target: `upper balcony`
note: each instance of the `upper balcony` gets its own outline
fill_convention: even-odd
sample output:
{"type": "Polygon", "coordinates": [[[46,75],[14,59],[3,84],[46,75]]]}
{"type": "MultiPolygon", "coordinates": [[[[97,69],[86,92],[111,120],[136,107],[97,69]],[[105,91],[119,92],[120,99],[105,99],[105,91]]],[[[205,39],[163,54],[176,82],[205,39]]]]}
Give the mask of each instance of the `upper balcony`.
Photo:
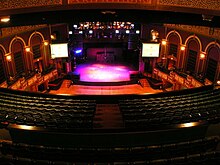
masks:
{"type": "Polygon", "coordinates": [[[103,19],[108,20],[115,19],[119,20],[126,19],[129,21],[149,22],[160,23],[172,23],[181,24],[179,23],[213,26],[220,27],[220,0],[198,0],[194,1],[184,0],[118,0],[47,0],[49,1],[41,0],[5,0],[0,3],[0,17],[7,15],[15,19],[9,24],[4,24],[0,23],[0,27],[14,26],[28,24],[28,25],[45,23],[49,24],[56,23],[74,21],[90,21],[99,19],[103,19]]]}

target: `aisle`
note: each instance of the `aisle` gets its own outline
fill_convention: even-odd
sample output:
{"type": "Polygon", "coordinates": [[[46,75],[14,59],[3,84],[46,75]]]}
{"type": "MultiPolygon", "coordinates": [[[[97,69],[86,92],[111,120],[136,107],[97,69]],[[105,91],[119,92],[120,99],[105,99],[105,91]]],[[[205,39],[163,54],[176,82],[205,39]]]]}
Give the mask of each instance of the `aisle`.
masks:
{"type": "Polygon", "coordinates": [[[97,104],[96,109],[96,113],[95,113],[93,126],[96,130],[97,128],[106,129],[114,129],[121,128],[125,127],[123,125],[122,115],[119,109],[119,108],[118,104],[97,104]]]}

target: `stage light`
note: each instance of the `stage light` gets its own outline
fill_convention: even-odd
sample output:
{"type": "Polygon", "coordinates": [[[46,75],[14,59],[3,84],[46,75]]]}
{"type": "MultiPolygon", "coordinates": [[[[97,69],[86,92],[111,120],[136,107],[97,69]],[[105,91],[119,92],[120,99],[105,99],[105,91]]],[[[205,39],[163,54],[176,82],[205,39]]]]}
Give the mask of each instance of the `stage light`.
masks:
{"type": "Polygon", "coordinates": [[[80,31],[77,33],[82,34],[83,34],[83,31],[80,31]]]}
{"type": "Polygon", "coordinates": [[[129,34],[130,32],[130,30],[126,30],[126,34],[129,34]]]}
{"type": "Polygon", "coordinates": [[[71,31],[69,31],[69,34],[73,34],[73,32],[71,31]]]}
{"type": "Polygon", "coordinates": [[[77,29],[77,25],[73,25],[74,28],[77,29]]]}
{"type": "Polygon", "coordinates": [[[89,34],[93,34],[93,31],[91,30],[89,30],[89,34]]]}
{"type": "Polygon", "coordinates": [[[136,34],[140,34],[140,30],[136,30],[136,34]]]}
{"type": "Polygon", "coordinates": [[[119,30],[115,30],[115,33],[118,34],[119,34],[119,30]]]}
{"type": "Polygon", "coordinates": [[[83,51],[80,49],[76,50],[75,49],[75,54],[79,54],[83,51]]]}

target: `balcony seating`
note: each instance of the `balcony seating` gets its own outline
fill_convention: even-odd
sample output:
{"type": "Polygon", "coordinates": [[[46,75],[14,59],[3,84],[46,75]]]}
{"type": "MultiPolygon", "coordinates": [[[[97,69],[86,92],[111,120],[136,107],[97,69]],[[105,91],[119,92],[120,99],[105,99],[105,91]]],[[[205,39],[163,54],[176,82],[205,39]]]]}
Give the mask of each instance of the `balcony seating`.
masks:
{"type": "Polygon", "coordinates": [[[194,94],[188,93],[190,94],[185,94],[177,96],[168,96],[157,98],[135,99],[129,99],[119,100],[119,106],[123,116],[125,127],[132,128],[141,128],[139,127],[146,128],[156,126],[174,125],[178,124],[194,122],[200,122],[202,121],[210,123],[220,123],[220,109],[219,111],[220,103],[220,90],[212,90],[194,94]]]}
{"type": "Polygon", "coordinates": [[[207,133],[209,126],[218,126],[220,122],[220,90],[209,88],[200,88],[191,90],[163,93],[151,95],[108,96],[65,96],[26,92],[7,89],[0,89],[0,131],[5,130],[9,132],[11,140],[0,140],[0,164],[66,164],[114,164],[149,164],[153,165],[160,164],[183,164],[187,165],[194,164],[219,164],[219,131],[207,133]],[[96,109],[96,104],[107,99],[118,104],[123,116],[124,128],[107,130],[93,128],[93,121],[96,109]],[[198,124],[192,129],[187,127],[194,123],[198,124]]]}
{"type": "Polygon", "coordinates": [[[195,157],[200,159],[203,157],[212,158],[216,158],[215,156],[219,155],[219,152],[216,152],[215,150],[219,142],[219,136],[212,136],[212,137],[183,142],[179,143],[173,143],[161,145],[143,146],[136,147],[132,147],[132,146],[103,148],[97,147],[79,147],[81,148],[75,147],[76,148],[68,147],[61,147],[45,146],[33,145],[18,143],[14,143],[3,141],[0,144],[0,159],[5,159],[3,158],[9,157],[14,158],[10,161],[20,161],[35,162],[40,160],[43,162],[107,162],[124,162],[147,161],[151,163],[149,164],[153,164],[157,162],[161,162],[162,160],[171,161],[182,161],[187,158],[191,161],[195,161],[195,157]]]}

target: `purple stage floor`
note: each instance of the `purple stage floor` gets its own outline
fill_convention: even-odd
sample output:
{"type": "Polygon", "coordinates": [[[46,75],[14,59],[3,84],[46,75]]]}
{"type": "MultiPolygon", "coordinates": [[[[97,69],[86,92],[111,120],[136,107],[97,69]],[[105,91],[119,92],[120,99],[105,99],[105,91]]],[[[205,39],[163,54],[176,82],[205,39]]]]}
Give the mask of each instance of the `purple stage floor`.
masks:
{"type": "Polygon", "coordinates": [[[77,66],[74,72],[75,75],[80,75],[80,81],[89,82],[115,82],[130,81],[130,73],[131,69],[127,66],[123,65],[111,64],[104,64],[95,63],[91,64],[81,64],[77,66]]]}

